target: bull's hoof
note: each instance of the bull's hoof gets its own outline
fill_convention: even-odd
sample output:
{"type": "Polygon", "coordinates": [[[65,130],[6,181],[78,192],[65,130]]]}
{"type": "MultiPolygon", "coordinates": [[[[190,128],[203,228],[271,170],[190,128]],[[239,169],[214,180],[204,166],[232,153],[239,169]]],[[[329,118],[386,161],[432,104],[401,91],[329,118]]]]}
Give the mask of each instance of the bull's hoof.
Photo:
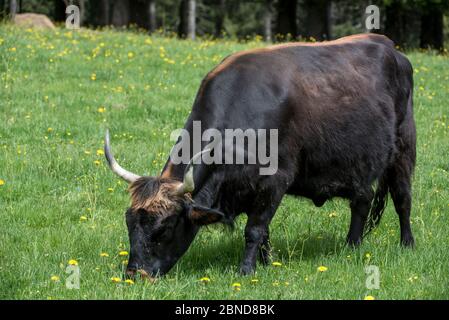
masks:
{"type": "Polygon", "coordinates": [[[242,265],[240,268],[239,273],[244,276],[253,274],[255,271],[255,266],[242,265]]]}
{"type": "Polygon", "coordinates": [[[413,248],[415,246],[415,242],[413,237],[412,235],[409,235],[401,237],[401,245],[406,248],[413,248]]]}
{"type": "Polygon", "coordinates": [[[362,239],[358,238],[359,239],[354,239],[348,238],[346,241],[348,247],[352,248],[356,248],[360,246],[362,242],[362,239]]]}

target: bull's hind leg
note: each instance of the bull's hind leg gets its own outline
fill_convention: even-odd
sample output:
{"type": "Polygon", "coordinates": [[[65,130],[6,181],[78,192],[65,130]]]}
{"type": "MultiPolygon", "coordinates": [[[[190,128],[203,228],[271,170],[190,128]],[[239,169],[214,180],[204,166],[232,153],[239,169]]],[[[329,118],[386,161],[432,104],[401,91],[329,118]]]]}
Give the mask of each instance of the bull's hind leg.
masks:
{"type": "Polygon", "coordinates": [[[399,137],[397,140],[398,153],[394,163],[389,169],[388,174],[388,184],[390,193],[394,203],[395,209],[399,217],[401,233],[401,244],[405,246],[414,246],[414,240],[410,225],[411,199],[411,178],[415,164],[416,156],[416,131],[412,113],[412,95],[410,94],[407,107],[407,113],[404,120],[398,128],[398,133],[399,137]]]}
{"type": "Polygon", "coordinates": [[[371,203],[373,199],[373,194],[372,190],[367,190],[364,194],[359,194],[351,200],[350,204],[351,210],[351,217],[350,228],[347,237],[347,241],[348,245],[353,246],[357,246],[361,244],[365,225],[368,217],[371,206],[371,203]]]}
{"type": "Polygon", "coordinates": [[[401,236],[401,244],[405,246],[414,246],[414,240],[411,229],[410,223],[411,201],[411,184],[410,171],[403,167],[405,166],[395,165],[390,172],[389,179],[389,185],[390,193],[394,203],[395,209],[399,217],[401,236]]]}

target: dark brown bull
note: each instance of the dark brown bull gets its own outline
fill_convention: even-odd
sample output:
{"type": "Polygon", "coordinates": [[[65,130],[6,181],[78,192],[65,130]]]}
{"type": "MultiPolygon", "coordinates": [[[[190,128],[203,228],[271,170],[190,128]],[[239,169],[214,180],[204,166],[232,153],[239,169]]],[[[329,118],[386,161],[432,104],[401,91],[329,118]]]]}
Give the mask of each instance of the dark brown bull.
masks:
{"type": "Polygon", "coordinates": [[[113,171],[130,183],[131,205],[126,214],[131,250],[128,268],[130,275],[140,268],[150,275],[165,274],[187,250],[201,226],[217,222],[232,222],[236,216],[244,212],[248,217],[245,233],[246,247],[240,271],[247,275],[255,270],[257,254],[265,264],[269,256],[269,225],[284,195],[289,194],[310,198],[318,207],[335,196],[350,199],[351,219],[347,242],[351,245],[360,245],[363,235],[379,222],[389,191],[392,197],[400,222],[402,245],[411,246],[414,242],[410,225],[411,193],[411,177],[415,162],[415,127],[412,108],[413,72],[408,59],[395,49],[393,43],[384,36],[368,34],[348,37],[334,41],[312,44],[294,43],[241,52],[228,57],[205,77],[198,92],[193,108],[184,128],[191,133],[193,121],[201,121],[202,129],[217,128],[221,133],[226,129],[277,129],[279,133],[278,169],[274,175],[259,175],[260,164],[230,165],[176,164],[168,160],[160,177],[141,177],[125,170],[116,163],[110,151],[108,136],[105,145],[106,156],[113,171]],[[376,181],[378,185],[374,192],[372,187],[376,181]]]}

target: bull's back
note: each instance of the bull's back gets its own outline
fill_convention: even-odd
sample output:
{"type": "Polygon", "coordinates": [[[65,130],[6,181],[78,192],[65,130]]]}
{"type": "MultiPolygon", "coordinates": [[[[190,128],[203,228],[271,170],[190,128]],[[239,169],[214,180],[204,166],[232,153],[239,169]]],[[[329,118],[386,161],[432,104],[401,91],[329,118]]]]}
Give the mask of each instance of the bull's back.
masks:
{"type": "Polygon", "coordinates": [[[310,196],[324,193],[330,196],[348,192],[358,185],[370,183],[384,171],[395,151],[396,117],[395,101],[402,82],[398,77],[398,64],[395,50],[391,41],[381,36],[359,36],[321,44],[288,44],[240,53],[229,57],[206,77],[202,85],[195,104],[191,120],[205,120],[211,127],[228,128],[279,129],[279,172],[291,174],[294,180],[290,192],[310,196]]]}

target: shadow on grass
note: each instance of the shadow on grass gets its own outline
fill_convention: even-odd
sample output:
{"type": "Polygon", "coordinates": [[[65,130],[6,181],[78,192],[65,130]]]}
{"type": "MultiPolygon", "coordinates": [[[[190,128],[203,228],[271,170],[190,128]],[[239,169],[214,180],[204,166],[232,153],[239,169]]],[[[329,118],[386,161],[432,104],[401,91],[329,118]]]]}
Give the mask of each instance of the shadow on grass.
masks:
{"type": "MultiPolygon", "coordinates": [[[[224,232],[221,238],[210,243],[194,243],[188,254],[180,261],[179,270],[201,274],[206,274],[211,269],[236,272],[243,256],[244,246],[244,240],[242,235],[236,235],[237,230],[231,233],[224,232]]],[[[303,260],[315,260],[321,257],[336,254],[345,249],[345,244],[344,239],[333,234],[323,233],[306,233],[287,238],[273,237],[272,242],[272,261],[280,260],[286,262],[299,262],[303,260]]]]}

